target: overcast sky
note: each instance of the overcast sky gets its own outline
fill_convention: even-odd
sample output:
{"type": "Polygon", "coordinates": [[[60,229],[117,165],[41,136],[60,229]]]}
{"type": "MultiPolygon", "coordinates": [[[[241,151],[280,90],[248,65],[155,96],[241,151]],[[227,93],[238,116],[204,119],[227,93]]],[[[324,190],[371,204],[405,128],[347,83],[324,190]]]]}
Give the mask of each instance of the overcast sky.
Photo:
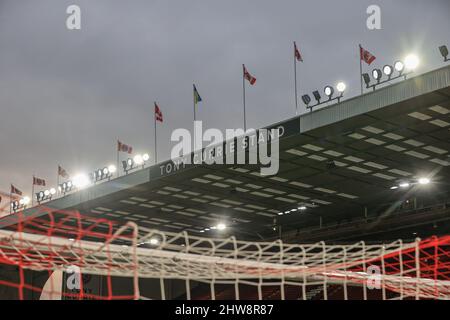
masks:
{"type": "Polygon", "coordinates": [[[168,159],[171,145],[170,136],[173,129],[192,126],[192,83],[195,82],[203,100],[197,113],[207,126],[223,129],[242,126],[242,62],[257,79],[256,86],[247,89],[247,127],[261,127],[293,116],[295,111],[293,85],[293,54],[292,41],[297,41],[305,62],[298,66],[299,95],[344,80],[349,88],[346,98],[359,93],[359,64],[357,47],[359,42],[378,57],[373,66],[381,67],[413,51],[420,55],[422,64],[419,73],[444,66],[436,47],[442,44],[450,45],[450,1],[446,0],[279,0],[176,0],[141,1],[105,0],[0,0],[0,190],[8,192],[11,182],[30,196],[32,175],[46,179],[50,185],[55,185],[58,162],[70,173],[92,170],[116,161],[116,139],[132,145],[136,150],[153,152],[153,100],[158,102],[164,115],[164,124],[158,127],[159,160],[168,159]],[[380,5],[382,12],[382,30],[371,31],[366,28],[366,8],[372,4],[380,5]],[[72,4],[80,5],[82,30],[70,31],[66,28],[66,7],[72,4]]]}

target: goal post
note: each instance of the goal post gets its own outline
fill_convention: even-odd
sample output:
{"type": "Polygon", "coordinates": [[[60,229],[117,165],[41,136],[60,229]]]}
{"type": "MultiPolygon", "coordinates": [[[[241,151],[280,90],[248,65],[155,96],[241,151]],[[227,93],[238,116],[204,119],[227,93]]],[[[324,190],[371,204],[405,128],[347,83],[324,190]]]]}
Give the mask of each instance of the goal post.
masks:
{"type": "Polygon", "coordinates": [[[185,232],[175,233],[139,227],[135,223],[120,224],[104,219],[93,218],[79,213],[42,208],[46,214],[20,220],[14,227],[0,230],[0,266],[7,266],[11,276],[6,279],[0,278],[0,286],[17,292],[18,300],[37,296],[49,299],[60,298],[67,299],[326,299],[450,299],[450,236],[438,237],[406,243],[400,240],[382,244],[372,244],[361,242],[350,244],[327,244],[323,242],[312,244],[287,244],[279,240],[272,242],[240,241],[233,237],[225,238],[210,238],[191,235],[185,232]],[[46,281],[28,281],[30,272],[40,275],[46,281]]]}

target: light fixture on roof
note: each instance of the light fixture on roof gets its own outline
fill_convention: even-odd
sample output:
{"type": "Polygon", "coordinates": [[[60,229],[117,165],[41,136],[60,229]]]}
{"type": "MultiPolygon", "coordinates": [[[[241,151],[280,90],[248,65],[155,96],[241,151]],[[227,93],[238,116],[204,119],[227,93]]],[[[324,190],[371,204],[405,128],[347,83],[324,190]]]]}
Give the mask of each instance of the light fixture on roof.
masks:
{"type": "Polygon", "coordinates": [[[308,107],[311,101],[311,97],[308,95],[306,94],[301,97],[303,102],[304,102],[304,104],[308,107]]]}
{"type": "Polygon", "coordinates": [[[420,62],[418,56],[411,54],[406,57],[404,61],[396,61],[393,66],[388,64],[384,66],[382,70],[377,68],[372,71],[372,77],[377,82],[371,85],[371,76],[367,73],[363,73],[362,76],[367,89],[371,88],[375,90],[377,86],[402,77],[406,79],[407,75],[413,72],[418,66],[420,62]],[[386,80],[382,80],[384,74],[387,78],[386,80]],[[394,71],[398,72],[394,76],[394,71]],[[406,68],[408,72],[404,72],[406,68]]]}
{"type": "Polygon", "coordinates": [[[397,61],[394,63],[394,67],[397,72],[401,75],[403,73],[404,69],[404,63],[401,61],[397,61]]]}
{"type": "Polygon", "coordinates": [[[38,192],[35,194],[37,202],[40,204],[41,203],[44,201],[51,200],[54,195],[56,194],[56,190],[55,188],[51,188],[43,191],[38,192]]]}
{"type": "Polygon", "coordinates": [[[379,83],[381,79],[382,75],[382,73],[380,69],[375,69],[372,71],[372,75],[375,80],[379,83]]]}
{"type": "Polygon", "coordinates": [[[140,154],[135,155],[133,158],[129,158],[126,160],[122,161],[123,170],[124,170],[127,175],[129,171],[134,169],[138,167],[139,166],[145,167],[145,164],[150,158],[149,154],[146,153],[142,155],[140,154]]]}
{"type": "Polygon", "coordinates": [[[73,189],[74,185],[73,185],[72,181],[66,181],[68,182],[64,182],[60,184],[59,184],[58,188],[60,193],[65,195],[65,194],[69,192],[73,189]]]}
{"type": "Polygon", "coordinates": [[[407,55],[404,61],[405,67],[408,70],[414,71],[419,65],[420,61],[417,55],[413,54],[408,54],[410,55],[407,55]]]}
{"type": "Polygon", "coordinates": [[[15,213],[17,211],[26,209],[31,200],[29,197],[26,196],[18,200],[15,200],[11,202],[11,211],[15,213]]]}
{"type": "Polygon", "coordinates": [[[114,165],[108,165],[110,166],[99,169],[96,170],[92,173],[90,174],[92,182],[98,182],[104,180],[110,180],[112,177],[113,173],[115,173],[117,169],[114,165]]]}
{"type": "Polygon", "coordinates": [[[149,242],[150,244],[155,246],[159,244],[160,242],[158,238],[154,237],[152,238],[151,238],[149,242]]]}
{"type": "Polygon", "coordinates": [[[383,68],[383,73],[390,79],[392,75],[394,70],[392,66],[388,65],[385,65],[383,68]]]}
{"type": "Polygon", "coordinates": [[[344,82],[339,82],[336,86],[336,88],[339,93],[339,95],[333,98],[335,91],[334,87],[333,87],[329,85],[325,86],[324,91],[323,89],[324,95],[328,97],[328,100],[322,101],[321,102],[322,98],[318,90],[313,91],[312,93],[316,101],[315,105],[310,106],[311,101],[311,97],[307,94],[306,94],[302,96],[302,100],[306,106],[306,108],[310,109],[311,112],[313,108],[314,107],[336,100],[340,103],[340,100],[343,96],[345,89],[346,91],[346,86],[344,82]]]}
{"type": "Polygon", "coordinates": [[[303,211],[307,209],[307,207],[305,206],[301,206],[297,208],[299,209],[297,210],[303,211]]]}
{"type": "Polygon", "coordinates": [[[324,89],[324,93],[329,99],[330,101],[334,93],[334,88],[330,86],[326,86],[324,89]]]}
{"type": "Polygon", "coordinates": [[[76,175],[73,179],[72,182],[75,188],[82,189],[88,186],[91,182],[89,178],[86,174],[81,173],[81,174],[76,175]]]}
{"type": "Polygon", "coordinates": [[[321,97],[319,91],[315,90],[314,92],[313,90],[313,95],[319,105],[320,103],[321,97]]]}
{"type": "Polygon", "coordinates": [[[448,57],[449,53],[448,49],[446,45],[443,45],[439,47],[439,50],[441,54],[444,59],[444,62],[446,62],[450,60],[448,57]]]}

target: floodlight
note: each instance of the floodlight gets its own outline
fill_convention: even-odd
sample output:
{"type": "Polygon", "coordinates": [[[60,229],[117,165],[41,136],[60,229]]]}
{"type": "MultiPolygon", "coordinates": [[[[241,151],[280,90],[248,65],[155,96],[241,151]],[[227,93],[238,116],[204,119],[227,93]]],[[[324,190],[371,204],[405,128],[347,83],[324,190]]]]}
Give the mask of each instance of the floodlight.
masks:
{"type": "Polygon", "coordinates": [[[151,238],[149,242],[151,245],[157,245],[159,244],[159,240],[156,238],[151,238]]]}
{"type": "Polygon", "coordinates": [[[298,209],[299,210],[303,211],[307,209],[307,207],[305,206],[302,206],[298,207],[298,209]]]}
{"type": "Polygon", "coordinates": [[[143,161],[148,161],[150,158],[149,154],[147,153],[143,154],[142,157],[143,161]]]}
{"type": "Polygon", "coordinates": [[[416,55],[412,54],[411,54],[407,56],[404,61],[405,61],[405,65],[406,69],[410,70],[414,70],[418,67],[419,63],[419,59],[416,55]]]}
{"type": "Polygon", "coordinates": [[[49,196],[50,195],[50,191],[49,190],[45,190],[44,193],[45,196],[49,196]]]}
{"type": "Polygon", "coordinates": [[[108,169],[110,173],[114,173],[118,170],[117,169],[115,165],[110,165],[109,164],[108,169]]]}
{"type": "Polygon", "coordinates": [[[278,215],[280,216],[284,214],[283,212],[279,212],[278,215]]]}
{"type": "Polygon", "coordinates": [[[79,174],[75,176],[73,180],[73,185],[78,188],[81,189],[87,187],[90,183],[89,177],[87,175],[83,174],[79,174]]]}
{"type": "Polygon", "coordinates": [[[374,69],[372,72],[372,74],[373,78],[379,82],[382,76],[382,73],[380,69],[374,69]]]}
{"type": "Polygon", "coordinates": [[[307,107],[311,101],[311,99],[309,95],[306,94],[302,96],[302,100],[307,107]]]}
{"type": "Polygon", "coordinates": [[[383,73],[390,78],[392,75],[393,71],[393,67],[389,65],[385,65],[383,68],[383,73]]]}
{"type": "Polygon", "coordinates": [[[225,230],[226,229],[226,225],[224,223],[220,223],[215,227],[219,230],[225,230]]]}
{"type": "Polygon", "coordinates": [[[314,92],[313,90],[313,95],[317,101],[319,104],[321,99],[321,98],[320,94],[316,89],[314,92]]]}
{"type": "Polygon", "coordinates": [[[337,89],[341,94],[341,96],[346,89],[346,84],[343,82],[339,82],[336,87],[337,87],[337,89]]]}
{"type": "Polygon", "coordinates": [[[425,177],[420,178],[418,180],[419,184],[424,185],[426,185],[430,183],[430,179],[425,177]]]}
{"type": "Polygon", "coordinates": [[[52,188],[49,190],[51,195],[57,194],[56,193],[56,189],[54,188],[52,188]]]}
{"type": "Polygon", "coordinates": [[[31,200],[29,197],[25,196],[25,197],[20,200],[22,200],[22,204],[25,206],[29,204],[31,200]]]}
{"type": "Polygon", "coordinates": [[[401,61],[397,61],[394,63],[394,67],[397,72],[399,72],[399,74],[402,74],[404,70],[404,63],[401,61]]]}
{"type": "Polygon", "coordinates": [[[398,186],[393,186],[389,189],[394,190],[398,189],[398,186]]]}
{"type": "Polygon", "coordinates": [[[447,46],[443,45],[439,47],[440,52],[444,59],[444,61],[448,61],[449,60],[448,58],[449,52],[447,46]]]}
{"type": "Polygon", "coordinates": [[[410,186],[411,185],[407,182],[403,182],[405,183],[401,183],[399,186],[403,188],[406,188],[410,186]]]}
{"type": "Polygon", "coordinates": [[[143,163],[144,161],[141,155],[137,154],[139,155],[136,155],[133,159],[134,162],[138,165],[144,164],[143,163]]]}
{"type": "Polygon", "coordinates": [[[326,86],[324,89],[324,94],[330,99],[331,99],[334,93],[334,88],[330,86],[326,86]]]}
{"type": "Polygon", "coordinates": [[[364,81],[366,85],[366,87],[369,87],[371,80],[371,79],[368,73],[363,73],[362,76],[364,81]]]}

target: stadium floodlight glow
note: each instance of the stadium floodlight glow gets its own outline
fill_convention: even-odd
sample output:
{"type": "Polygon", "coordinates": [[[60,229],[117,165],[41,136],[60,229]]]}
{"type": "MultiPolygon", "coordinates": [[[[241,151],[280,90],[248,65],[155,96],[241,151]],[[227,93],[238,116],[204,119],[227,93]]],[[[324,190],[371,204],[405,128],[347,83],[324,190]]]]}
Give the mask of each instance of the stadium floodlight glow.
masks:
{"type": "Polygon", "coordinates": [[[144,161],[141,155],[137,154],[139,155],[134,156],[133,160],[136,165],[141,165],[145,162],[144,161]]]}
{"type": "Polygon", "coordinates": [[[430,179],[425,177],[422,177],[418,179],[418,183],[422,185],[426,185],[430,183],[430,179]]]}
{"type": "Polygon", "coordinates": [[[118,170],[117,169],[115,165],[110,165],[109,164],[108,169],[110,173],[114,173],[118,170]]]}
{"type": "Polygon", "coordinates": [[[223,223],[219,223],[218,225],[217,223],[216,229],[221,231],[226,229],[227,226],[223,223]]]}
{"type": "Polygon", "coordinates": [[[334,93],[334,88],[331,86],[326,86],[324,89],[324,93],[329,99],[330,101],[334,93]]]}
{"type": "Polygon", "coordinates": [[[407,182],[404,182],[398,185],[402,188],[406,188],[410,186],[411,185],[407,182]]]}
{"type": "Polygon", "coordinates": [[[146,153],[142,155],[142,158],[144,162],[148,161],[150,158],[149,154],[147,153],[146,153]]]}
{"type": "Polygon", "coordinates": [[[449,53],[448,49],[446,45],[443,45],[439,47],[440,52],[443,58],[444,58],[444,62],[449,61],[450,59],[448,57],[449,53]]]}
{"type": "Polygon", "coordinates": [[[303,211],[307,209],[307,207],[305,206],[301,206],[297,208],[298,210],[303,211]]]}
{"type": "Polygon", "coordinates": [[[385,65],[383,68],[383,73],[390,78],[392,76],[393,72],[393,67],[389,65],[385,65]]]}
{"type": "Polygon", "coordinates": [[[346,89],[346,84],[344,82],[340,82],[338,83],[337,83],[336,87],[338,91],[341,95],[342,98],[344,92],[346,89]]]}
{"type": "Polygon", "coordinates": [[[408,70],[414,70],[418,67],[420,62],[418,56],[414,54],[408,54],[404,60],[405,68],[408,70]]]}
{"type": "Polygon", "coordinates": [[[375,80],[377,80],[378,84],[380,82],[382,75],[382,73],[380,69],[375,69],[372,71],[372,75],[375,80]]]}
{"type": "Polygon", "coordinates": [[[79,189],[82,189],[86,187],[90,184],[90,180],[88,176],[84,174],[79,174],[74,177],[72,182],[75,187],[79,189]]]}
{"type": "Polygon", "coordinates": [[[155,246],[159,244],[161,242],[156,238],[151,238],[149,242],[151,245],[155,245],[155,246]]]}
{"type": "Polygon", "coordinates": [[[403,73],[404,69],[404,63],[401,61],[397,61],[394,63],[394,67],[397,72],[401,75],[403,73]]]}
{"type": "Polygon", "coordinates": [[[306,94],[301,97],[303,102],[304,102],[304,104],[308,107],[311,101],[311,97],[307,94],[306,94]]]}

